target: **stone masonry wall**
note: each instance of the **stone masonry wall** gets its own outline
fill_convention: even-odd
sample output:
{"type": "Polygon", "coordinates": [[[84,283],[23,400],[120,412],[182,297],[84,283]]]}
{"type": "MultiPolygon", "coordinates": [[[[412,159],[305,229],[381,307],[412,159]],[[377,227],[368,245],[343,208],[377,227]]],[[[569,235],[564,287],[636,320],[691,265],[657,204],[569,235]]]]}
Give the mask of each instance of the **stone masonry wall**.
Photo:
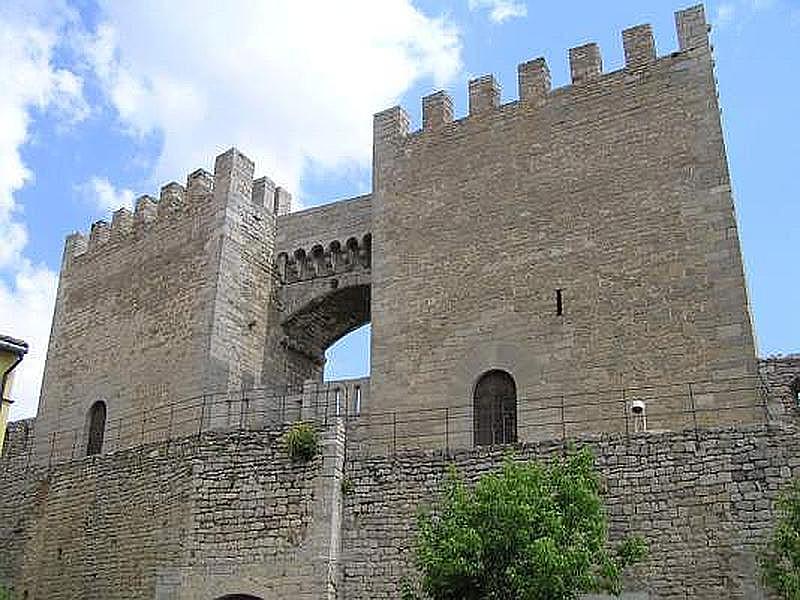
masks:
{"type": "MultiPolygon", "coordinates": [[[[423,99],[423,130],[410,133],[407,116],[399,106],[375,115],[373,176],[372,363],[372,409],[407,411],[448,407],[462,407],[463,447],[471,444],[473,390],[481,374],[502,368],[513,376],[520,400],[519,437],[528,441],[554,434],[535,425],[558,420],[557,405],[563,395],[589,394],[593,402],[619,399],[621,389],[749,378],[751,389],[717,390],[695,398],[704,424],[754,421],[759,412],[745,408],[755,403],[755,353],[715,85],[712,56],[702,6],[678,13],[679,51],[657,58],[649,26],[624,31],[625,68],[605,74],[596,44],[570,50],[573,84],[551,91],[549,73],[543,58],[519,65],[519,100],[501,104],[499,86],[490,75],[469,82],[469,115],[454,120],[451,102],[443,91],[423,99]],[[563,314],[558,314],[556,294],[561,289],[563,314]]],[[[664,389],[648,403],[649,425],[660,430],[684,427],[686,418],[670,416],[685,409],[689,395],[664,389]]],[[[583,411],[583,431],[604,430],[607,407],[583,411]]]]}
{"type": "MultiPolygon", "coordinates": [[[[644,592],[653,600],[694,598],[698,600],[737,599],[755,600],[767,597],[758,583],[755,557],[773,525],[772,503],[791,477],[800,476],[800,433],[794,428],[756,427],[702,431],[698,437],[691,433],[635,434],[628,439],[620,435],[578,438],[576,446],[588,445],[596,454],[598,468],[606,483],[612,540],[633,532],[645,536],[651,551],[647,561],[633,569],[626,579],[626,591],[644,592]]],[[[462,451],[448,458],[433,452],[400,454],[396,457],[361,458],[347,464],[346,479],[350,493],[345,495],[342,554],[344,599],[397,599],[399,585],[408,574],[417,508],[432,505],[449,464],[454,464],[470,482],[502,462],[508,448],[462,451]]],[[[541,442],[517,448],[513,457],[519,460],[548,458],[564,452],[562,444],[541,442]]]]}
{"type": "MultiPolygon", "coordinates": [[[[290,462],[274,431],[215,433],[77,460],[48,469],[16,460],[0,460],[0,584],[10,584],[29,600],[94,599],[212,600],[226,594],[251,594],[266,600],[289,598],[395,599],[409,570],[417,510],[436,500],[442,478],[451,462],[471,481],[502,463],[510,448],[475,449],[446,456],[432,451],[345,459],[345,429],[339,419],[323,434],[322,455],[309,463],[290,462]]],[[[605,485],[612,540],[631,532],[646,537],[651,556],[627,575],[626,589],[652,599],[762,599],[766,597],[757,582],[755,556],[773,525],[773,501],[791,477],[800,476],[800,431],[790,426],[753,426],[692,432],[586,436],[573,441],[593,448],[605,485]]],[[[514,459],[546,459],[565,451],[560,442],[541,442],[514,447],[514,459]]]]}
{"type": "Polygon", "coordinates": [[[338,533],[344,430],[332,427],[323,441],[322,455],[307,464],[290,461],[275,432],[206,433],[202,436],[81,459],[47,469],[10,460],[0,462],[0,584],[9,584],[27,600],[138,600],[192,600],[245,592],[269,600],[288,598],[320,599],[335,591],[338,533]]]}
{"type": "Polygon", "coordinates": [[[759,374],[768,388],[771,400],[770,405],[771,417],[777,419],[796,419],[800,410],[800,372],[800,354],[778,357],[770,357],[759,360],[759,374]]]}
{"type": "Polygon", "coordinates": [[[298,249],[304,249],[309,255],[313,246],[318,244],[327,249],[331,242],[339,241],[344,248],[348,238],[352,237],[361,240],[365,234],[371,233],[372,204],[370,194],[350,199],[343,200],[278,217],[277,224],[276,255],[285,252],[291,255],[298,249]]]}
{"type": "MultiPolygon", "coordinates": [[[[117,448],[139,443],[140,422],[147,416],[166,429],[171,409],[165,405],[206,392],[251,385],[262,380],[263,348],[270,315],[264,314],[273,286],[272,263],[275,222],[271,198],[257,197],[253,184],[254,163],[233,148],[216,159],[214,176],[200,169],[189,175],[185,187],[173,182],[163,187],[159,201],[144,196],[137,201],[135,213],[122,209],[114,213],[113,223],[95,222],[88,237],[73,233],[66,242],[37,420],[36,459],[41,463],[85,454],[89,409],[98,400],[107,404],[106,437],[114,436],[117,448]]],[[[195,415],[192,408],[178,415],[174,422],[190,422],[195,415]]]]}
{"type": "Polygon", "coordinates": [[[7,424],[4,442],[2,449],[2,459],[15,459],[26,456],[32,449],[35,424],[35,418],[31,418],[16,421],[12,421],[7,424]]]}

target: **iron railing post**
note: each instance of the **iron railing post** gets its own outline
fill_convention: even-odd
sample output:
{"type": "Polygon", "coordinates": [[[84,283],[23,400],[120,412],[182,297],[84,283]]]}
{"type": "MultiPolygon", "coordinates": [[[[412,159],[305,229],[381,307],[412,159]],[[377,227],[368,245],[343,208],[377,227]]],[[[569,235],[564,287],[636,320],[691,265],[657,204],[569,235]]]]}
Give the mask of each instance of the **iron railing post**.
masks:
{"type": "Polygon", "coordinates": [[[626,394],[626,388],[622,387],[622,403],[623,413],[625,424],[625,429],[626,439],[629,438],[630,432],[629,414],[628,405],[626,394]]]}
{"type": "Polygon", "coordinates": [[[171,405],[170,408],[169,420],[168,425],[167,440],[171,440],[172,436],[172,429],[174,417],[174,405],[171,405]]]}
{"type": "Polygon", "coordinates": [[[206,405],[207,398],[205,392],[202,396],[201,413],[199,421],[198,432],[198,439],[202,434],[204,421],[205,417],[206,405]]]}
{"type": "Polygon", "coordinates": [[[446,455],[449,456],[449,407],[445,407],[445,447],[446,455]]]}

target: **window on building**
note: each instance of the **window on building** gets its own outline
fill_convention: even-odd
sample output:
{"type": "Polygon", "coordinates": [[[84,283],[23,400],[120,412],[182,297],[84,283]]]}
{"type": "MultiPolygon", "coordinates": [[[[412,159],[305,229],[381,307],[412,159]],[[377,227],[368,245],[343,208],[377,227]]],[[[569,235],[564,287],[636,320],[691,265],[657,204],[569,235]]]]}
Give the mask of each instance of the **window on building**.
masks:
{"type": "Polygon", "coordinates": [[[514,380],[510,374],[501,370],[492,370],[483,374],[476,384],[473,402],[474,436],[474,442],[476,446],[513,443],[517,441],[517,409],[516,386],[514,380]]]}
{"type": "Polygon", "coordinates": [[[106,419],[106,404],[102,401],[96,401],[90,409],[88,420],[88,437],[86,455],[91,455],[100,454],[102,450],[104,438],[106,419]]]}

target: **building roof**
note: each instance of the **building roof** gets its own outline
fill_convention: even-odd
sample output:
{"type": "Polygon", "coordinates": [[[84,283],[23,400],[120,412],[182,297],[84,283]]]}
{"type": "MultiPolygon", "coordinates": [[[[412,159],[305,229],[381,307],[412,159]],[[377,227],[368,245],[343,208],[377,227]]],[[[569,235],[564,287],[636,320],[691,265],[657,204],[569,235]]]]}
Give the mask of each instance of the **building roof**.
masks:
{"type": "Polygon", "coordinates": [[[29,348],[27,342],[6,335],[0,334],[0,350],[14,353],[18,355],[23,355],[27,353],[29,348]]]}

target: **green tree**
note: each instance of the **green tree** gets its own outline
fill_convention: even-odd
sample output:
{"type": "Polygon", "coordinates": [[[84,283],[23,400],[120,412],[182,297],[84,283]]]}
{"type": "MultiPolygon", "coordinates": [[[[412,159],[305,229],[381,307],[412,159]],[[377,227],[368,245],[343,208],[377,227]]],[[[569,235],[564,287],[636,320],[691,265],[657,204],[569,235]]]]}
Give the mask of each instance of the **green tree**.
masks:
{"type": "MultiPolygon", "coordinates": [[[[592,454],[585,449],[547,463],[506,461],[501,470],[482,476],[474,487],[468,487],[453,467],[446,479],[442,497],[434,510],[420,514],[415,550],[415,563],[420,576],[416,586],[424,596],[436,600],[563,600],[576,598],[580,593],[604,591],[619,594],[621,573],[626,566],[642,558],[648,550],[640,537],[627,538],[613,550],[609,550],[606,518],[599,479],[592,454]]],[[[407,587],[406,597],[414,596],[407,587]]]]}
{"type": "Polygon", "coordinates": [[[777,520],[773,534],[760,560],[761,571],[764,583],[782,598],[788,600],[800,600],[800,480],[795,479],[779,497],[776,503],[777,520]]]}

